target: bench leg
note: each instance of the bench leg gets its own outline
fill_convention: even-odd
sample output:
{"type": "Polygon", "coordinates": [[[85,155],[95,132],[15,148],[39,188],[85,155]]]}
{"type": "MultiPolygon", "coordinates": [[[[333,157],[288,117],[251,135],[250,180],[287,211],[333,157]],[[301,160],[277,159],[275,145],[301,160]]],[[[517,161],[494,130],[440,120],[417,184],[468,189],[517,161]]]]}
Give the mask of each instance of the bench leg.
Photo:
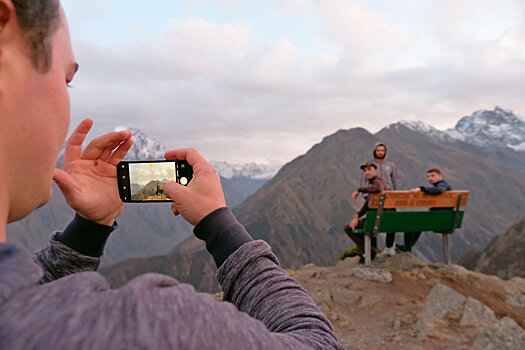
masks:
{"type": "Polygon", "coordinates": [[[365,266],[371,266],[371,238],[369,235],[365,235],[364,237],[365,243],[365,266]]]}
{"type": "Polygon", "coordinates": [[[442,234],[443,238],[444,256],[445,262],[446,264],[450,264],[450,260],[449,243],[449,235],[447,234],[442,234]]]}

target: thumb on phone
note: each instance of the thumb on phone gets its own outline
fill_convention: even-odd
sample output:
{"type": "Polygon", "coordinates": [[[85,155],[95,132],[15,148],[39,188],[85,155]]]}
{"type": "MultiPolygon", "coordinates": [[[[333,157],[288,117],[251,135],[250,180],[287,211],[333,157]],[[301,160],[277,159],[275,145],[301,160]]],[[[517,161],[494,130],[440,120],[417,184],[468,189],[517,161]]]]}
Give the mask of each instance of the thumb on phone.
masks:
{"type": "Polygon", "coordinates": [[[168,198],[172,199],[174,202],[182,196],[184,196],[184,191],[188,189],[186,187],[175,182],[169,182],[164,185],[164,192],[168,198]]]}

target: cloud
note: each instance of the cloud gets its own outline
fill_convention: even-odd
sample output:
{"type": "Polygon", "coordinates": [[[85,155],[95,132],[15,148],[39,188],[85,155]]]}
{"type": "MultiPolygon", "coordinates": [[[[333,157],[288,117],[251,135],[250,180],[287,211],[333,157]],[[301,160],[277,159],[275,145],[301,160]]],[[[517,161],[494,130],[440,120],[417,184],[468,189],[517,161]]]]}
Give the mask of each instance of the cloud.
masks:
{"type": "Polygon", "coordinates": [[[426,7],[413,0],[401,0],[397,14],[382,8],[365,7],[366,3],[359,1],[311,1],[302,10],[297,0],[281,8],[275,2],[275,8],[290,16],[319,16],[319,39],[334,50],[306,51],[292,39],[262,40],[247,17],[246,21],[217,23],[196,16],[166,21],[162,35],[148,40],[131,40],[110,47],[75,39],[74,46],[81,69],[71,89],[74,123],[86,116],[94,117],[97,133],[123,124],[141,129],[169,147],[196,147],[209,159],[237,162],[288,160],[306,151],[325,136],[339,129],[361,126],[373,131],[401,119],[420,119],[442,128],[453,126],[460,117],[482,108],[492,108],[497,104],[524,114],[525,104],[520,95],[525,76],[524,15],[514,16],[510,21],[492,24],[499,34],[495,36],[476,29],[479,24],[501,13],[488,2],[467,2],[461,7],[449,2],[433,1],[426,7]],[[407,23],[413,6],[417,7],[422,19],[407,23]]]}

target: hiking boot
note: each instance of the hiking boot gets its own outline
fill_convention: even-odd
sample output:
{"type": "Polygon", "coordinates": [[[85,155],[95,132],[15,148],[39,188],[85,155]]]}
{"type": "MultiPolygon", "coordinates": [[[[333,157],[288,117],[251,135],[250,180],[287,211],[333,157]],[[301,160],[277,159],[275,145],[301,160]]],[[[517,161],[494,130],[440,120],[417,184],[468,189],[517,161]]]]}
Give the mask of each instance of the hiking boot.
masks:
{"type": "Polygon", "coordinates": [[[384,252],[386,254],[389,256],[394,256],[395,254],[395,250],[394,246],[392,247],[385,247],[384,252]]]}

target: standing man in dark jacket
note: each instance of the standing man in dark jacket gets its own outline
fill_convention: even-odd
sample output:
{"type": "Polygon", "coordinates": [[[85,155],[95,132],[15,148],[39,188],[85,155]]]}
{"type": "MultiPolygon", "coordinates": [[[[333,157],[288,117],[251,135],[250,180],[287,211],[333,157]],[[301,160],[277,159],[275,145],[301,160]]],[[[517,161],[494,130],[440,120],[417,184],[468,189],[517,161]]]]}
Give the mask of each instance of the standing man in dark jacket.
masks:
{"type": "MultiPolygon", "coordinates": [[[[442,174],[440,170],[436,168],[433,168],[427,171],[427,178],[431,186],[422,186],[414,188],[409,191],[414,192],[422,192],[433,195],[438,195],[448,191],[452,190],[451,186],[443,179],[442,174]]],[[[421,232],[404,232],[404,245],[397,248],[400,250],[406,252],[410,252],[412,248],[420,237],[421,232]]],[[[438,208],[432,208],[429,210],[438,210],[438,208]]]]}
{"type": "Polygon", "coordinates": [[[147,274],[138,277],[116,290],[111,290],[108,281],[95,271],[101,263],[105,242],[117,226],[115,221],[124,209],[118,193],[116,166],[126,155],[132,143],[130,131],[113,132],[94,139],[83,149],[82,144],[93,123],[88,118],[79,124],[66,143],[63,170],[55,169],[56,161],[67,134],[70,120],[70,106],[67,88],[78,68],[72,52],[66,19],[59,0],[0,0],[0,164],[0,241],[0,349],[338,349],[342,349],[328,321],[302,287],[282,269],[268,244],[260,240],[254,240],[226,206],[219,176],[211,165],[194,149],[180,149],[167,152],[165,158],[171,160],[187,160],[194,170],[194,177],[187,187],[174,183],[165,184],[166,195],[173,200],[172,211],[195,226],[194,234],[204,241],[218,268],[218,279],[224,293],[224,302],[218,302],[210,295],[196,292],[192,286],[180,283],[167,275],[147,274]],[[77,213],[65,230],[51,234],[49,244],[32,257],[18,246],[6,242],[6,224],[21,219],[49,201],[53,179],[59,186],[67,202],[77,213]],[[25,191],[13,191],[22,179],[26,185],[25,191]]]}
{"type": "MultiPolygon", "coordinates": [[[[387,190],[401,190],[401,182],[397,167],[394,162],[385,159],[387,154],[387,149],[385,143],[378,142],[374,147],[373,154],[373,158],[370,162],[376,165],[378,172],[377,176],[383,180],[387,190]]],[[[395,239],[395,232],[386,233],[385,251],[384,252],[390,256],[395,255],[395,249],[394,245],[395,239]]],[[[364,176],[361,182],[361,186],[366,185],[366,179],[364,176]]]]}
{"type": "MultiPolygon", "coordinates": [[[[378,193],[384,191],[386,188],[384,181],[378,176],[378,168],[373,162],[368,162],[360,166],[367,180],[367,185],[359,187],[352,195],[352,200],[355,201],[360,193],[367,194],[365,201],[362,207],[354,217],[344,228],[344,230],[349,237],[353,240],[357,248],[357,254],[360,256],[359,263],[363,265],[365,260],[364,253],[364,239],[363,235],[352,232],[357,228],[363,228],[364,224],[364,216],[370,209],[368,205],[371,197],[367,195],[373,193],[378,193]]],[[[372,259],[374,259],[377,251],[377,238],[373,236],[371,240],[372,244],[372,259]]]]}

